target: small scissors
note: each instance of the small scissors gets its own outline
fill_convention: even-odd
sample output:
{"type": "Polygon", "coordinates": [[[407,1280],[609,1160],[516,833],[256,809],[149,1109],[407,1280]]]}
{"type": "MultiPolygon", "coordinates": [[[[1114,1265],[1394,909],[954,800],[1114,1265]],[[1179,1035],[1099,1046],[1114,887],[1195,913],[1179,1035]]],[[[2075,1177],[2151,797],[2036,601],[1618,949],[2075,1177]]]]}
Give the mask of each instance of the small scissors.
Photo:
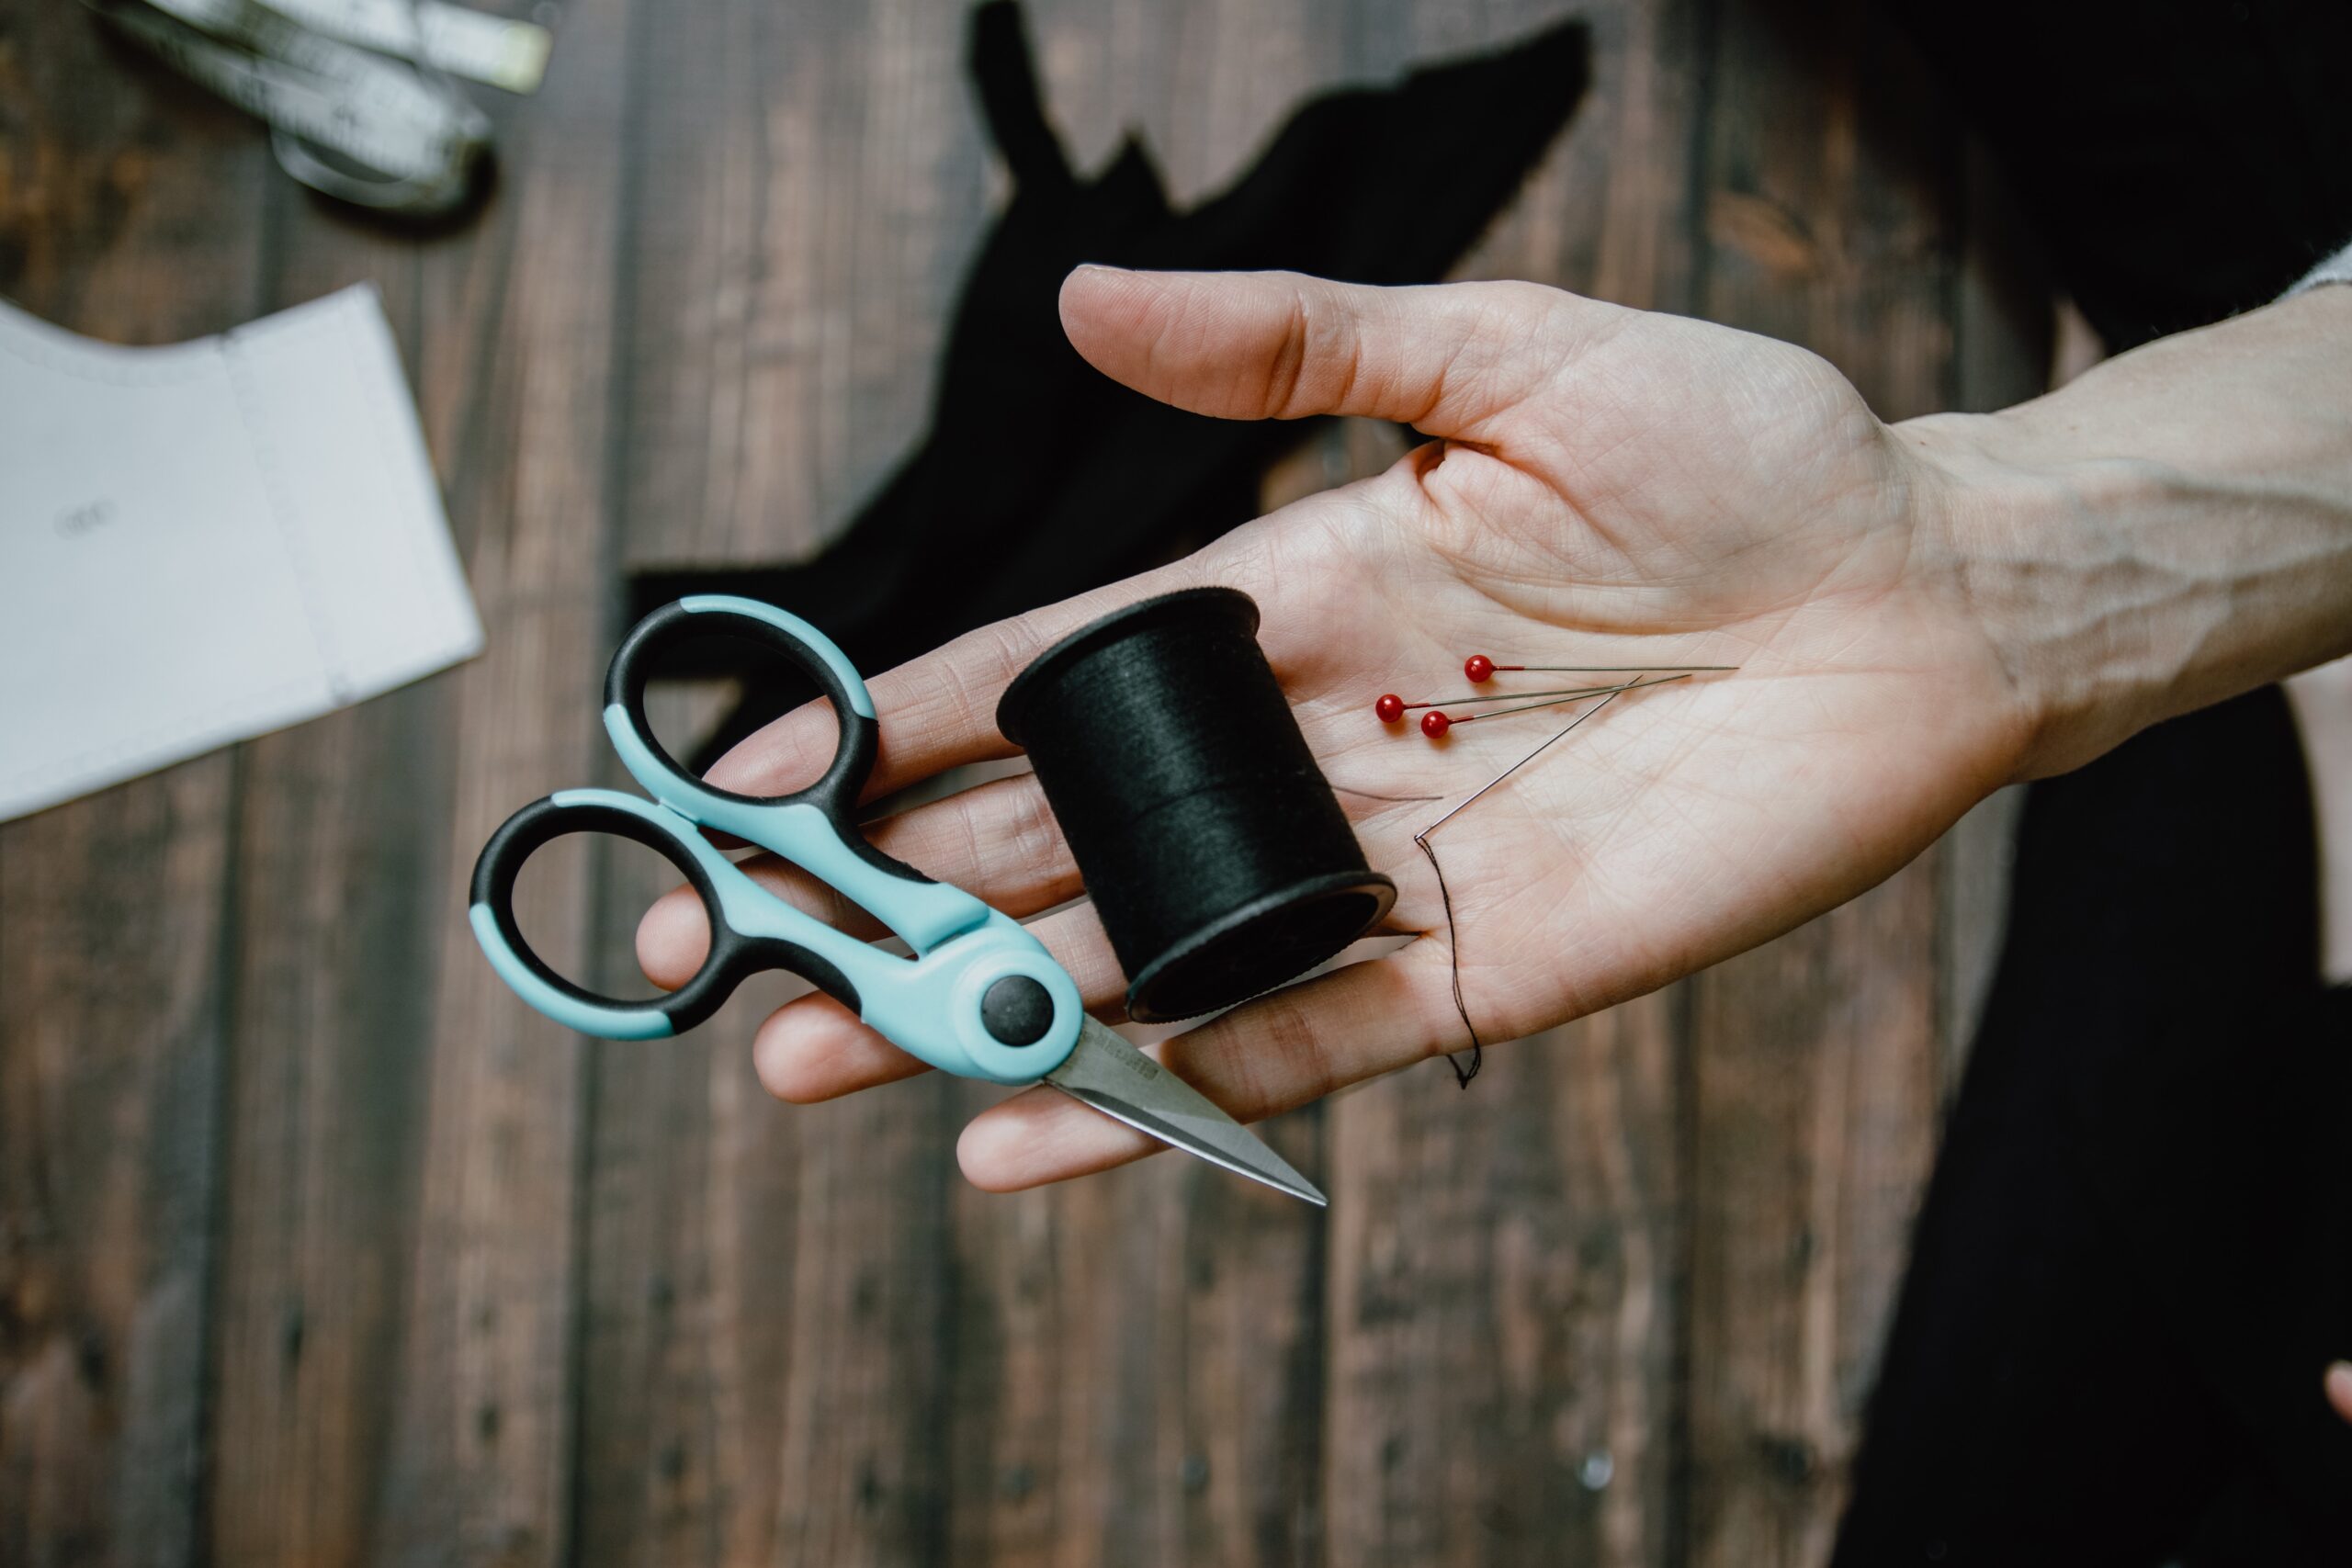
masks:
{"type": "Polygon", "coordinates": [[[932,880],[872,847],[852,816],[876,760],[879,726],[867,687],[841,649],[805,620],[755,600],[711,595],[687,597],[648,615],[620,645],[607,673],[604,723],[625,768],[654,799],[599,789],[567,789],[521,808],[492,836],[474,869],[470,923],[493,968],[522,998],[552,1020],[585,1032],[620,1040],[665,1037],[705,1022],[750,974],[781,968],[806,978],[902,1049],[940,1070],[1011,1086],[1046,1081],[1107,1115],[1209,1161],[1319,1205],[1324,1196],[1279,1156],[1191,1087],[1084,1011],[1075,982],[1026,929],[962,889],[932,880]],[[659,1000],[631,1003],[594,995],[557,974],[528,947],[513,913],[514,882],[527,857],[553,839],[578,831],[616,835],[649,846],[670,860],[699,894],[712,931],[709,954],[687,984],[659,1000]],[[646,682],[657,656],[678,641],[716,633],[747,639],[787,657],[820,684],[837,716],[838,749],[821,779],[795,794],[762,798],[718,789],[684,773],[653,736],[643,709],[646,682]],[[760,886],[705,837],[704,829],[725,832],[781,856],[870,911],[910,947],[903,959],[822,923],[760,886]]]}

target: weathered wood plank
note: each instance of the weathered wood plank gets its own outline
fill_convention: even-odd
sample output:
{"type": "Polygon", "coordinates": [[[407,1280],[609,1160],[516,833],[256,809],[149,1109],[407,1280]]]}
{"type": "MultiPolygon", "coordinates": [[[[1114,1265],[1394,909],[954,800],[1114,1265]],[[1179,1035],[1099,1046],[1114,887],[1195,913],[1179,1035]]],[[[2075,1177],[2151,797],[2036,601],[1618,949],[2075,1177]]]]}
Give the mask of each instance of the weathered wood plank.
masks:
{"type": "MultiPolygon", "coordinates": [[[[473,851],[507,809],[551,787],[613,775],[593,717],[617,565],[771,557],[812,547],[921,434],[944,310],[987,208],[1001,194],[962,72],[963,17],[925,8],[586,0],[570,8],[547,93],[507,107],[502,194],[477,223],[422,244],[350,225],[282,186],[246,122],[89,37],[71,7],[0,19],[0,290],[72,325],[139,341],[207,331],[364,275],[385,287],[492,636],[490,653],[456,674],[0,831],[0,993],[40,999],[0,1021],[0,1560],[1138,1563],[1795,1562],[1819,1557],[1998,896],[1999,823],[1987,817],[1860,904],[1682,989],[1495,1055],[1466,1098],[1430,1067],[1271,1130],[1340,1204],[1329,1220],[1177,1159],[1012,1200],[960,1187],[953,1135],[990,1090],[930,1079],[806,1111],[767,1100],[741,1045],[774,987],[688,1041],[591,1051],[524,1010],[480,964],[457,908],[473,851]],[[213,1343],[212,1484],[200,1485],[206,1336],[213,1343]]],[[[1593,10],[1593,96],[1465,275],[1525,276],[1764,329],[1828,352],[1889,414],[2021,396],[2034,339],[1973,185],[1961,233],[1949,135],[1912,71],[1851,6],[1821,20],[1687,0],[1614,0],[1593,10]]],[[[1031,15],[1052,111],[1087,166],[1138,128],[1184,202],[1223,185],[1306,93],[1522,35],[1566,6],[1055,1],[1031,15]]],[[[560,964],[618,984],[636,909],[662,875],[634,854],[554,854],[525,913],[560,964]]],[[[1395,455],[1387,431],[1336,428],[1276,479],[1277,493],[1340,482],[1395,455]]]]}
{"type": "MultiPolygon", "coordinates": [[[[1853,904],[1695,980],[1690,1526],[1693,1563],[1814,1563],[1824,1559],[1844,1496],[1845,1473],[1934,1140],[1940,1083],[1938,963],[1941,898],[1935,856],[1926,857],[1853,904]]],[[[1812,346],[1850,376],[1883,417],[1896,418],[1949,406],[1953,383],[1951,303],[1957,229],[1956,142],[1921,64],[1866,8],[1742,5],[1726,11],[1715,43],[1707,175],[1706,315],[1812,346]]]]}
{"type": "Polygon", "coordinates": [[[913,442],[924,423],[946,310],[983,215],[985,138],[963,73],[963,8],[899,1],[779,7],[758,0],[673,6],[646,39],[642,207],[632,232],[628,562],[767,561],[814,552],[913,442]]]}
{"type": "MultiPolygon", "coordinates": [[[[957,1200],[951,1531],[946,1561],[1010,1564],[1312,1562],[1321,1560],[1320,1442],[1322,1215],[1196,1162],[1167,1156],[1112,1176],[1009,1200],[966,1190],[957,1200]]],[[[1321,1170],[1315,1118],[1295,1116],[1264,1132],[1304,1171],[1321,1170]]]]}
{"type": "MultiPolygon", "coordinates": [[[[0,828],[0,986],[13,1000],[0,1014],[0,1562],[198,1562],[210,1226],[219,1189],[215,1135],[221,1069],[223,908],[232,856],[235,759],[223,751],[0,828]]],[[[232,325],[254,312],[264,151],[239,117],[105,41],[77,7],[37,6],[0,14],[0,293],[64,327],[126,343],[169,343],[232,325]]]]}
{"type": "MultiPolygon", "coordinates": [[[[1323,1555],[1320,1429],[1324,1217],[1193,1161],[1166,1157],[1107,1178],[1010,1201],[967,1192],[957,1199],[955,1419],[948,1561],[1039,1565],[1310,1562],[1323,1555]]],[[[1304,96],[1351,75],[1335,7],[1161,4],[1036,6],[1030,19],[1048,107],[1080,167],[1097,167],[1130,132],[1147,142],[1181,205],[1230,182],[1304,96]]],[[[1318,1171],[1319,1114],[1306,1113],[1264,1131],[1303,1170],[1318,1171]]],[[[992,1098],[975,1087],[959,1097],[967,1115],[992,1098]]]]}
{"type": "MultiPolygon", "coordinates": [[[[382,287],[401,337],[491,640],[477,664],[253,746],[238,863],[237,984],[222,1261],[213,1551],[236,1562],[482,1559],[526,1564],[560,1559],[569,1531],[574,1229],[580,1089],[578,1042],[521,1009],[482,965],[462,919],[464,875],[497,818],[533,795],[594,775],[605,571],[607,367],[626,117],[626,3],[575,6],[546,91],[508,116],[503,193],[475,221],[435,241],[388,233],[277,187],[272,293],[287,303],[362,276],[382,287]]],[[[557,964],[583,946],[587,887],[555,878],[525,916],[557,964]]]]}
{"type": "MultiPolygon", "coordinates": [[[[674,1042],[602,1047],[595,1065],[582,1315],[578,1553],[584,1563],[657,1563],[797,1562],[780,1549],[781,1452],[800,1247],[796,1225],[806,1151],[791,1110],[771,1100],[753,1078],[746,1043],[758,1021],[790,986],[753,985],[698,1032],[674,1042]]],[[[607,854],[599,866],[599,981],[621,995],[631,982],[630,939],[641,908],[676,879],[648,854],[607,854]]],[[[826,1313],[842,1351],[861,1364],[897,1347],[854,1348],[848,1314],[826,1313]]],[[[849,1174],[862,1174],[855,1147],[829,1151],[849,1174]]],[[[895,1225],[876,1229],[876,1245],[891,1247],[895,1225]]],[[[820,1345],[812,1357],[820,1369],[832,1359],[820,1345]]],[[[653,694],[658,730],[665,692],[653,694]]]]}
{"type": "MultiPolygon", "coordinates": [[[[657,1047],[606,1047],[596,1058],[588,1196],[579,1549],[587,1562],[933,1562],[943,1513],[946,1185],[952,1179],[951,1087],[929,1078],[837,1105],[798,1111],[771,1102],[752,1077],[746,1042],[783,988],[756,986],[693,1037],[657,1047]]],[[[977,224],[982,192],[977,119],[961,87],[962,17],[927,7],[834,6],[799,12],[718,1],[670,12],[644,39],[639,195],[630,227],[620,563],[776,558],[810,550],[920,433],[946,300],[977,224]]],[[[606,983],[624,985],[635,918],[665,878],[641,856],[601,862],[599,962],[606,983]]]]}
{"type": "Polygon", "coordinates": [[[218,969],[232,767],[222,758],[193,763],[56,810],[0,835],[0,974],[20,997],[39,997],[0,1030],[5,1100],[7,1345],[0,1387],[0,1558],[21,1563],[115,1559],[170,1563],[196,1562],[210,1209],[214,1201],[220,993],[218,969]]]}
{"type": "MultiPolygon", "coordinates": [[[[1333,1106],[1335,1201],[1329,1416],[1331,1562],[1663,1564],[1677,1560],[1672,1484],[1680,1455],[1676,1364],[1683,1321],[1681,1002],[1672,994],[1644,999],[1565,1030],[1489,1051],[1482,1077],[1463,1094],[1437,1066],[1374,1087],[1333,1106]]],[[[1592,28],[1594,88],[1569,129],[1460,276],[1532,278],[1639,306],[1690,310],[1699,7],[1634,1],[1577,10],[1592,28]]],[[[1494,45],[1555,19],[1561,6],[1417,8],[1397,21],[1400,47],[1422,55],[1494,45]]]]}
{"type": "MultiPolygon", "coordinates": [[[[505,814],[533,796],[597,776],[610,762],[598,722],[616,518],[613,403],[625,205],[631,194],[632,58],[652,15],[634,0],[579,0],[563,11],[563,35],[547,85],[510,125],[497,225],[472,246],[424,258],[418,356],[431,428],[462,433],[447,457],[448,499],[489,636],[487,651],[455,679],[448,833],[424,848],[446,858],[424,1089],[426,1116],[401,1351],[375,1553],[382,1561],[484,1559],[523,1564],[571,1559],[585,1054],[581,1040],[524,1009],[483,964],[463,918],[461,890],[479,848],[505,814]]],[[[561,862],[517,903],[526,928],[558,968],[582,974],[594,926],[593,889],[561,862]]]]}
{"type": "MultiPolygon", "coordinates": [[[[379,1501],[386,1413],[394,1398],[422,1136],[424,1058],[415,1046],[429,1026],[432,971],[450,894],[442,885],[448,812],[447,678],[437,679],[258,739],[244,749],[232,922],[233,991],[222,1136],[224,1173],[216,1288],[211,1542],[221,1562],[350,1563],[367,1559],[379,1501]]],[[[268,184],[264,307],[279,310],[364,279],[377,285],[408,360],[414,360],[415,244],[400,231],[337,212],[280,175],[268,184]]]]}
{"type": "MultiPolygon", "coordinates": [[[[1280,1457],[1313,1412],[1312,1392],[1246,1424],[1225,1405],[1270,1403],[1256,1347],[1311,1361],[1316,1313],[1305,1305],[1247,1333],[1269,1284],[1310,1299],[1321,1275],[1307,1222],[1284,1214],[1241,1263],[1200,1240],[1228,1198],[1200,1197],[1193,1173],[1156,1167],[1069,1191],[1007,1200],[960,1191],[951,1163],[956,1128],[991,1091],[924,1079],[835,1105],[797,1111],[763,1102],[741,1048],[759,1009],[739,1005],[698,1038],[661,1055],[605,1054],[598,1069],[583,1452],[583,1550],[598,1561],[1174,1562],[1189,1540],[1288,1542],[1315,1506],[1316,1469],[1280,1457]],[[1188,1383],[1182,1371],[1193,1336],[1224,1372],[1188,1383]]],[[[796,550],[842,522],[864,487],[919,437],[945,306],[994,192],[963,66],[964,19],[956,13],[831,15],[782,34],[754,7],[717,7],[659,46],[649,119],[648,204],[640,219],[627,559],[759,558],[796,550]]],[[[1164,85],[1181,7],[1103,17],[1085,6],[1041,7],[1030,21],[1046,68],[1119,49],[1164,85]]],[[[1247,33],[1214,38],[1229,77],[1250,51],[1247,33]]],[[[636,893],[618,884],[607,942],[621,942],[636,893]]],[[[1225,126],[1225,175],[1247,155],[1246,126],[1225,126]]],[[[1288,107],[1286,94],[1268,94],[1268,124],[1288,107]]]]}
{"type": "Polygon", "coordinates": [[[1654,998],[1562,1032],[1491,1050],[1480,1079],[1460,1095],[1440,1071],[1405,1075],[1353,1095],[1336,1110],[1330,1416],[1331,1562],[1356,1563],[1667,1562],[1673,1534],[1666,1506],[1673,1450],[1672,1365],[1679,1310],[1676,1144],[1678,1032],[1670,1001],[1654,998]]]}

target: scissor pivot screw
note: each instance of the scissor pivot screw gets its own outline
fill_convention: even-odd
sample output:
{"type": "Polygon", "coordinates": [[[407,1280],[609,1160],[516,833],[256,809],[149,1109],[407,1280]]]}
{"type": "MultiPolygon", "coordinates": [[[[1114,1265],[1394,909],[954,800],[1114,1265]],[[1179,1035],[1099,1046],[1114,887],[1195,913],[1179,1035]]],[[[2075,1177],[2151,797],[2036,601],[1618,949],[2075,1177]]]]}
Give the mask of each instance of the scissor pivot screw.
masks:
{"type": "Polygon", "coordinates": [[[993,1039],[1007,1046],[1019,1047],[1035,1043],[1051,1030],[1055,1010],[1052,998],[1043,984],[1028,976],[1013,975],[999,978],[983,993],[980,1010],[983,1026],[993,1039]]]}

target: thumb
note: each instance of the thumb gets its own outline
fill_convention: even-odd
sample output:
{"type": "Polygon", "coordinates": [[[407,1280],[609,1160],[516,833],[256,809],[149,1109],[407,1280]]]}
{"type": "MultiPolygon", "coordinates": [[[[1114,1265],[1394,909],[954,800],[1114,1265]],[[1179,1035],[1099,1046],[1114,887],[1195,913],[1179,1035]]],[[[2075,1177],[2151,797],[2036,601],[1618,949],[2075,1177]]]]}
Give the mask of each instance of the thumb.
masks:
{"type": "Polygon", "coordinates": [[[1150,273],[1090,265],[1074,270],[1062,286],[1059,315],[1080,355],[1108,376],[1155,399],[1200,413],[1232,419],[1297,418],[1321,414],[1358,415],[1409,424],[1430,435],[1477,440],[1480,427],[1510,409],[1621,310],[1528,283],[1478,283],[1391,288],[1336,283],[1293,273],[1150,273]]]}

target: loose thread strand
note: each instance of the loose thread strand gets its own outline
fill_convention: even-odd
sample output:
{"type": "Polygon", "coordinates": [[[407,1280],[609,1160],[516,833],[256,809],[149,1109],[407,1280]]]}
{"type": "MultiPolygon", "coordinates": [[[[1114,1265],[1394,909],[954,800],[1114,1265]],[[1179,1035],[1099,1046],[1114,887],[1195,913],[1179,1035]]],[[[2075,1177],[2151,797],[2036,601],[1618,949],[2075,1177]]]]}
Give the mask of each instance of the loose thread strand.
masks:
{"type": "Polygon", "coordinates": [[[1636,680],[1608,690],[1600,700],[1536,748],[1415,834],[1412,840],[1428,860],[1438,881],[1449,935],[1449,960],[1453,997],[1459,1017],[1471,1039],[1470,1063],[1466,1068],[1456,1059],[1458,1053],[1448,1053],[1446,1060],[1456,1077],[1458,1087],[1465,1089],[1483,1066],[1483,1043],[1467,1010],[1460,976],[1458,934],[1449,888],[1428,836],[1626,692],[1671,682],[1689,676],[1679,675],[1658,681],[1636,680]]]}
{"type": "Polygon", "coordinates": [[[1427,840],[1426,831],[1415,835],[1413,841],[1428,860],[1438,881],[1449,931],[1449,957],[1453,1001],[1471,1041],[1470,1062],[1466,1069],[1458,1059],[1458,1053],[1448,1052],[1445,1058],[1456,1077],[1458,1088],[1465,1090],[1483,1065],[1483,1043],[1468,1014],[1460,979],[1458,951],[1450,892],[1435,852],[1427,840]]]}

